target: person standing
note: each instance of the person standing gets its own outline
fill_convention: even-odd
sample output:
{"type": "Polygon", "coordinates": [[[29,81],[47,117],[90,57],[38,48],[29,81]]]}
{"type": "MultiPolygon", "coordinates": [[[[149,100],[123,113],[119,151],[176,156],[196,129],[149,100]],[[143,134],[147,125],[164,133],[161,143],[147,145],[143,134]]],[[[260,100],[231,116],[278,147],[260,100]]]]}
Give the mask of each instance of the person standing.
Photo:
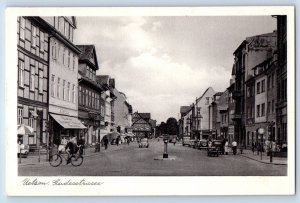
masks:
{"type": "Polygon", "coordinates": [[[234,140],[232,143],[232,150],[234,155],[236,155],[237,149],[237,142],[234,140]]]}
{"type": "Polygon", "coordinates": [[[108,143],[109,141],[106,135],[103,139],[104,145],[105,147],[105,151],[108,147],[108,143]]]}
{"type": "Polygon", "coordinates": [[[254,154],[256,146],[254,145],[256,145],[253,141],[252,143],[252,150],[253,154],[254,154]]]}
{"type": "Polygon", "coordinates": [[[228,155],[229,149],[229,144],[227,138],[225,141],[224,149],[225,155],[228,155]]]}

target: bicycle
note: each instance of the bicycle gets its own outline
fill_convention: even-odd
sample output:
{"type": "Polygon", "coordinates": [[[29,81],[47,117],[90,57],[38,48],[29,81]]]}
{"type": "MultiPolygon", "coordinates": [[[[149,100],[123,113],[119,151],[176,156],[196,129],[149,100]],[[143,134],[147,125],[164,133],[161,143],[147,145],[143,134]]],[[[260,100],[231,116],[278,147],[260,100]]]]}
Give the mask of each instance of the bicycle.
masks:
{"type": "Polygon", "coordinates": [[[70,161],[72,165],[76,167],[81,165],[83,162],[82,150],[82,146],[79,146],[79,148],[77,152],[71,155],[68,154],[67,158],[62,154],[64,153],[59,152],[53,155],[49,160],[49,164],[54,167],[57,167],[62,164],[63,159],[66,160],[67,164],[68,159],[70,158],[70,161]],[[70,157],[68,156],[71,156],[71,159],[70,157]]]}

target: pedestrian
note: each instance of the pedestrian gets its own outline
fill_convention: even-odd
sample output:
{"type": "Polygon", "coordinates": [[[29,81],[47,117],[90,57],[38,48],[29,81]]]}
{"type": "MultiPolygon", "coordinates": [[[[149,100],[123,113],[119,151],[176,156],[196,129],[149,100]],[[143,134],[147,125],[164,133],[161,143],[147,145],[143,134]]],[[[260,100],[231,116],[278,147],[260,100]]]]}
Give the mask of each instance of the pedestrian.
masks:
{"type": "Polygon", "coordinates": [[[234,155],[236,155],[237,149],[237,142],[234,140],[232,143],[232,150],[234,155]]]}
{"type": "Polygon", "coordinates": [[[254,154],[256,146],[255,147],[256,143],[254,142],[252,142],[252,150],[253,154],[254,154]]]}
{"type": "Polygon", "coordinates": [[[176,142],[176,138],[173,138],[173,144],[175,147],[176,142]]]}
{"type": "Polygon", "coordinates": [[[85,143],[84,136],[82,135],[78,141],[77,143],[78,149],[79,151],[80,149],[79,153],[82,154],[83,154],[83,151],[85,143]]]}
{"type": "Polygon", "coordinates": [[[225,143],[224,148],[225,155],[228,155],[229,150],[229,146],[228,139],[225,139],[225,143]]]}
{"type": "Polygon", "coordinates": [[[104,136],[103,140],[105,148],[105,151],[108,147],[108,143],[109,141],[107,137],[107,136],[104,136]]]}
{"type": "Polygon", "coordinates": [[[212,143],[211,139],[209,139],[208,144],[208,148],[211,148],[212,147],[212,143]]]}

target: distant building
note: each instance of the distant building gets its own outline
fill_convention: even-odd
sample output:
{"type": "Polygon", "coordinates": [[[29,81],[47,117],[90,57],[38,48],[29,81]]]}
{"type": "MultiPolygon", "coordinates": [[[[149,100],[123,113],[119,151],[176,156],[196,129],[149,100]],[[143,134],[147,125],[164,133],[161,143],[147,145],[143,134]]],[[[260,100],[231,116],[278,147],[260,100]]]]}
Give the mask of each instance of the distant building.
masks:
{"type": "Polygon", "coordinates": [[[101,107],[100,103],[101,93],[104,91],[100,85],[96,81],[96,72],[99,68],[98,63],[96,51],[94,45],[76,45],[81,50],[81,54],[79,56],[79,65],[78,70],[79,74],[78,83],[79,87],[78,96],[78,104],[79,118],[82,123],[86,126],[85,130],[81,131],[81,134],[84,135],[87,145],[94,145],[97,141],[100,142],[100,127],[101,115],[100,111],[101,107]]]}
{"type": "Polygon", "coordinates": [[[125,94],[124,93],[119,91],[115,88],[114,90],[113,88],[113,92],[116,97],[116,98],[113,103],[114,103],[114,114],[115,118],[114,122],[118,132],[122,133],[126,133],[129,130],[129,132],[133,132],[130,129],[131,129],[132,121],[132,106],[127,102],[127,98],[125,94]]]}
{"type": "Polygon", "coordinates": [[[104,117],[104,121],[100,121],[100,140],[102,140],[103,136],[111,132],[116,131],[114,124],[114,115],[113,100],[117,98],[116,97],[113,92],[114,86],[114,80],[111,79],[110,76],[106,75],[96,75],[96,79],[97,83],[99,83],[104,91],[101,93],[100,104],[100,113],[101,117],[104,117]]]}
{"type": "Polygon", "coordinates": [[[182,137],[190,137],[191,135],[191,122],[192,110],[192,106],[181,106],[180,109],[180,116],[181,116],[179,124],[179,135],[182,137]]]}
{"type": "Polygon", "coordinates": [[[140,138],[148,138],[151,136],[152,132],[152,126],[150,122],[151,116],[151,114],[149,113],[142,113],[134,112],[132,120],[133,122],[132,127],[134,135],[140,138]]]}
{"type": "Polygon", "coordinates": [[[205,90],[201,97],[197,98],[195,102],[192,107],[191,126],[192,124],[192,138],[195,139],[207,139],[212,137],[212,112],[210,108],[210,106],[213,101],[213,97],[216,93],[211,86],[205,90]]]}

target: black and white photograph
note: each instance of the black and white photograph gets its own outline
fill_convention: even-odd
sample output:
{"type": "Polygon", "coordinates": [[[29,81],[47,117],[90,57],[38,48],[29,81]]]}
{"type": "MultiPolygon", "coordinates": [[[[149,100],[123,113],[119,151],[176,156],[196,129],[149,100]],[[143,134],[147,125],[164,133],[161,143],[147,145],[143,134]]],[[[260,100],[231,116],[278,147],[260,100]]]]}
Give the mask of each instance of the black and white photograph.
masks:
{"type": "Polygon", "coordinates": [[[280,180],[289,180],[291,185],[285,190],[261,190],[270,194],[293,193],[295,164],[294,65],[294,18],[293,7],[239,8],[203,8],[199,10],[195,8],[161,8],[157,10],[149,8],[123,8],[122,12],[115,8],[87,10],[78,8],[74,10],[65,8],[61,12],[51,9],[30,14],[30,9],[12,9],[8,27],[11,42],[8,49],[11,61],[8,76],[12,78],[6,88],[13,97],[10,104],[14,109],[6,113],[11,119],[8,142],[9,156],[7,170],[14,167],[10,174],[16,177],[22,187],[43,186],[82,186],[105,187],[106,178],[123,179],[150,178],[158,184],[171,184],[177,177],[195,181],[205,180],[201,186],[210,188],[211,181],[226,180],[244,181],[248,177],[250,186],[240,185],[245,190],[250,187],[266,188],[270,184],[262,178],[275,181],[274,187],[280,188],[280,180]],[[173,181],[166,183],[169,178],[173,181]]]}

